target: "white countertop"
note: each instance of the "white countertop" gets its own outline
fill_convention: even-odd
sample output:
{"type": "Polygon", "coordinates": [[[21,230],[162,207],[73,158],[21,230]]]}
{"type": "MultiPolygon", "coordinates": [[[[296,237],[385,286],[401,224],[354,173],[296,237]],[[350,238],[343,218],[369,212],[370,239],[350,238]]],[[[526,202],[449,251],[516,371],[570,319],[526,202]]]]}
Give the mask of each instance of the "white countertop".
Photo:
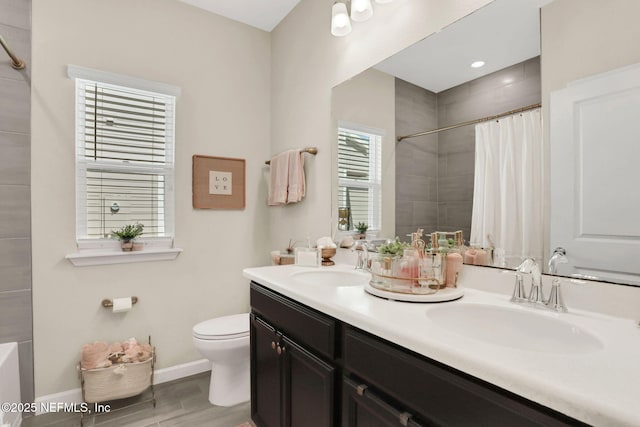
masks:
{"type": "MultiPolygon", "coordinates": [[[[406,303],[382,299],[365,293],[363,286],[347,286],[339,287],[328,284],[302,284],[291,277],[293,273],[316,268],[289,265],[248,268],[243,271],[244,277],[349,324],[387,340],[589,424],[599,426],[640,426],[640,328],[633,320],[570,309],[570,313],[557,313],[511,304],[508,296],[474,289],[467,283],[464,297],[457,301],[439,304],[406,303]],[[558,318],[590,332],[604,344],[604,350],[572,355],[524,350],[497,345],[456,334],[434,323],[427,315],[428,311],[443,304],[465,304],[470,303],[485,304],[532,311],[543,316],[558,318]]],[[[320,269],[353,270],[352,265],[337,265],[320,269]]]]}

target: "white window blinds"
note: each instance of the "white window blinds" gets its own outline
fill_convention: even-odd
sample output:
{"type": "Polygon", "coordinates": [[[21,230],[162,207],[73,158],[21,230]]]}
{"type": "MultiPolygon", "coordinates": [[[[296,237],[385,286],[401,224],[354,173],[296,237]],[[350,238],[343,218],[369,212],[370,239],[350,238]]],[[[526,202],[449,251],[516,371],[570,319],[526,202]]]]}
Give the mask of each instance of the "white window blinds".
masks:
{"type": "Polygon", "coordinates": [[[168,95],[76,78],[77,132],[77,207],[78,211],[77,230],[78,238],[94,238],[109,237],[111,231],[135,222],[144,224],[144,237],[163,236],[173,236],[173,200],[175,96],[168,95]]]}
{"type": "Polygon", "coordinates": [[[359,222],[366,223],[370,229],[379,230],[381,226],[381,136],[373,134],[340,127],[338,131],[338,208],[349,208],[350,216],[350,229],[354,229],[359,222]]]}

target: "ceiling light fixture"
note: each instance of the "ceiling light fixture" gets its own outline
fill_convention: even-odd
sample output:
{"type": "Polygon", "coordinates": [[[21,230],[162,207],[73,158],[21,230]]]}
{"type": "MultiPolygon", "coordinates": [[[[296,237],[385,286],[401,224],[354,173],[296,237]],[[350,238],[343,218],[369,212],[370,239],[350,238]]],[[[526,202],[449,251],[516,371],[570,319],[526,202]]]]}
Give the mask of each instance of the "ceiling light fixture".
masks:
{"type": "MultiPolygon", "coordinates": [[[[362,22],[370,19],[373,15],[373,8],[371,0],[350,0],[350,15],[347,6],[347,0],[337,0],[334,4],[332,8],[331,33],[335,36],[340,37],[348,35],[352,31],[351,21],[358,22],[362,22]]],[[[376,3],[381,4],[389,3],[394,0],[375,0],[376,3]]]]}
{"type": "Polygon", "coordinates": [[[485,62],[483,61],[476,61],[471,64],[472,69],[473,68],[479,68],[484,66],[485,64],[485,62]]]}
{"type": "Polygon", "coordinates": [[[331,31],[333,36],[339,37],[348,35],[351,32],[352,28],[347,9],[345,2],[338,1],[333,4],[332,10],[331,31]]]}

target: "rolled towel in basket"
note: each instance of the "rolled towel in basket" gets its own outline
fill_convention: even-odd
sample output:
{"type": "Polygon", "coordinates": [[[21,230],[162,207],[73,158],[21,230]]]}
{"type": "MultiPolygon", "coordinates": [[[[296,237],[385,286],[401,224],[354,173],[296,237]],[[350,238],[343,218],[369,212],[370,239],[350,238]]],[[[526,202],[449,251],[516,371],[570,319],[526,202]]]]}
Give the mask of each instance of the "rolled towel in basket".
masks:
{"type": "Polygon", "coordinates": [[[110,352],[110,346],[105,342],[98,341],[91,344],[85,344],[82,348],[81,366],[85,369],[105,368],[111,366],[112,362],[108,359],[110,352]]]}

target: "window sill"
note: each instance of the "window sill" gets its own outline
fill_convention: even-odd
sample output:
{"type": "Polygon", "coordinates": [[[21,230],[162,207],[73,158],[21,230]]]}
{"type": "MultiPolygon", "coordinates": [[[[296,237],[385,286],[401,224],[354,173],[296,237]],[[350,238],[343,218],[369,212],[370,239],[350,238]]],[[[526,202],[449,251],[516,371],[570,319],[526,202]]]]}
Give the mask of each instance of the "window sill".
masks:
{"type": "Polygon", "coordinates": [[[168,261],[175,260],[182,250],[178,248],[147,248],[141,251],[124,252],[120,250],[116,251],[112,250],[98,250],[84,251],[66,255],[66,257],[75,267],[115,264],[155,261],[168,261]]]}

